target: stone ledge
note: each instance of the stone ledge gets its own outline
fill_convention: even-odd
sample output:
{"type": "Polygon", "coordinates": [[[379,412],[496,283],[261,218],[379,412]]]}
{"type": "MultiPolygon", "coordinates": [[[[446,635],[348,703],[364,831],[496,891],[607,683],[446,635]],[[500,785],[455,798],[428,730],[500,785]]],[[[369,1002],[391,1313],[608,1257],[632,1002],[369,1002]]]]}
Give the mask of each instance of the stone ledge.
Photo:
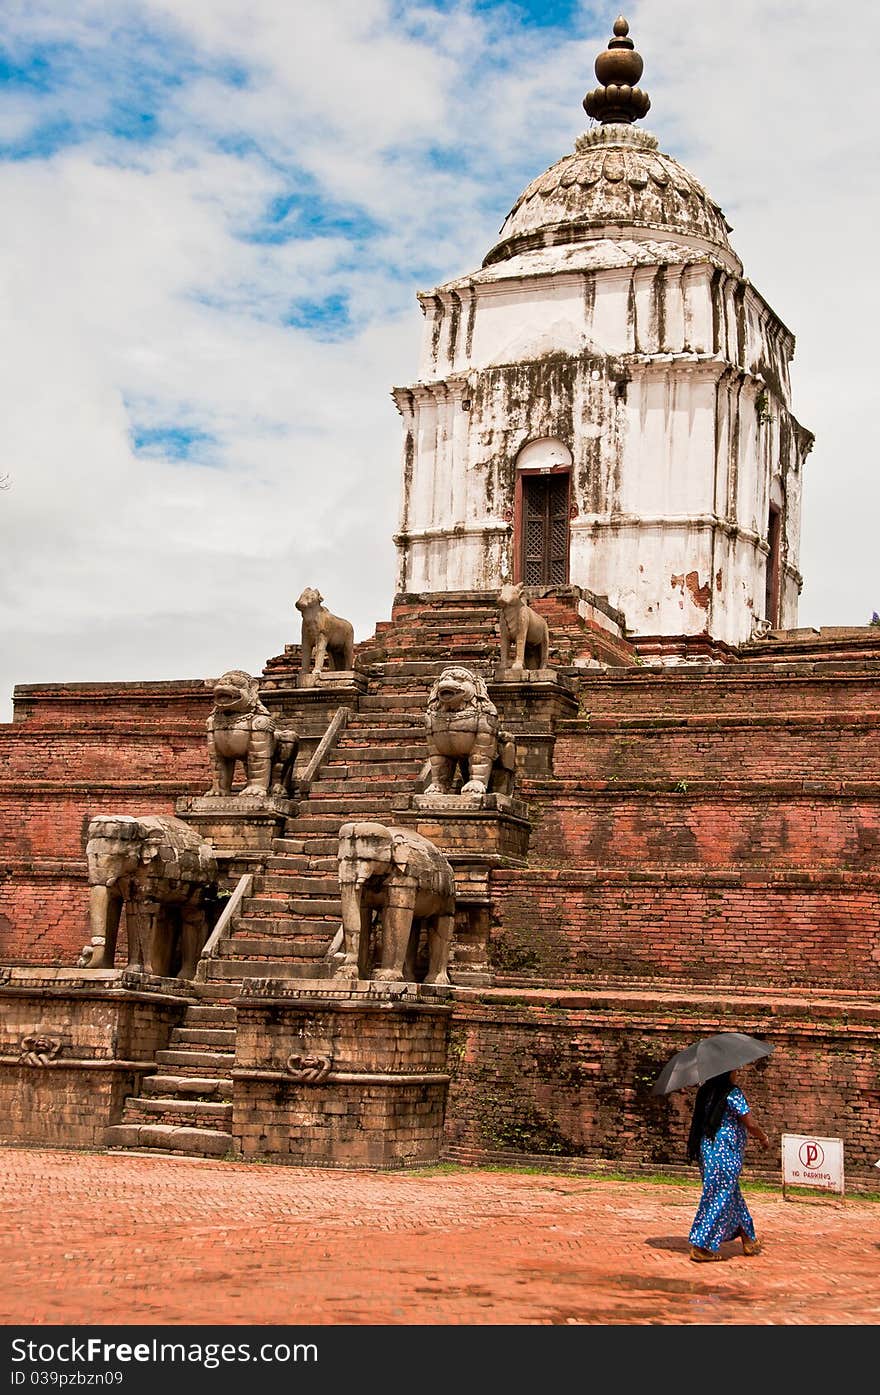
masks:
{"type": "Polygon", "coordinates": [[[442,813],[467,817],[484,814],[502,815],[512,820],[528,823],[528,806],[524,801],[504,794],[488,792],[483,794],[476,793],[442,794],[417,794],[410,797],[409,807],[417,812],[442,813]]]}
{"type": "Polygon", "coordinates": [[[0,1055],[0,1067],[21,1069],[40,1072],[52,1070],[85,1070],[118,1071],[141,1074],[150,1074],[158,1070],[155,1061],[124,1060],[117,1058],[74,1058],[56,1057],[34,1066],[18,1057],[0,1055]]]}
{"type": "Polygon", "coordinates": [[[223,795],[186,796],[178,800],[177,810],[181,814],[186,812],[205,815],[236,816],[258,819],[261,815],[272,819],[279,817],[294,817],[298,806],[295,800],[285,797],[235,794],[223,795]]]}
{"type": "Polygon", "coordinates": [[[305,1082],[288,1072],[273,1068],[234,1068],[230,1073],[232,1080],[248,1080],[282,1082],[294,1087],[306,1086],[310,1090],[341,1084],[406,1086],[448,1084],[452,1076],[446,1072],[411,1072],[331,1071],[316,1082],[305,1082]]]}

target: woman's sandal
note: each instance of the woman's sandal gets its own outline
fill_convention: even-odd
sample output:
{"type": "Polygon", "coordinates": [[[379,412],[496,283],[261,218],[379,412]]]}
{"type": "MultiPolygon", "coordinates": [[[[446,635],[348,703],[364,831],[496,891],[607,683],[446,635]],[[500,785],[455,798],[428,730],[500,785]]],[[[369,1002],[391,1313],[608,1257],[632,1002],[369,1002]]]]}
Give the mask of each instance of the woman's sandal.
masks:
{"type": "Polygon", "coordinates": [[[715,1262],[720,1261],[722,1257],[720,1252],[715,1252],[693,1245],[690,1246],[689,1258],[695,1262],[715,1262]]]}
{"type": "Polygon", "coordinates": [[[745,1236],[741,1236],[744,1256],[754,1256],[760,1254],[763,1248],[762,1242],[756,1238],[750,1239],[745,1236]]]}

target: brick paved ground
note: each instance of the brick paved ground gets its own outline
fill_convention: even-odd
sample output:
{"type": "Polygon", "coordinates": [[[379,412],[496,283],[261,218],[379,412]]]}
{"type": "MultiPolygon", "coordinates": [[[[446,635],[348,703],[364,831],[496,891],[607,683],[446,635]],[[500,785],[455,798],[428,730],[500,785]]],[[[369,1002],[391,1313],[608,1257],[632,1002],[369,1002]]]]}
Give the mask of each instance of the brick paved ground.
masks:
{"type": "Polygon", "coordinates": [[[0,1320],[4,1325],[161,1324],[592,1324],[613,1325],[760,1324],[764,1325],[875,1324],[880,1320],[880,1203],[860,1198],[783,1201],[779,1192],[746,1191],[766,1251],[760,1258],[742,1258],[738,1242],[724,1247],[725,1263],[697,1266],[688,1260],[685,1239],[699,1195],[696,1183],[669,1184],[470,1170],[409,1174],[322,1171],[143,1155],[36,1150],[0,1148],[0,1320]]]}

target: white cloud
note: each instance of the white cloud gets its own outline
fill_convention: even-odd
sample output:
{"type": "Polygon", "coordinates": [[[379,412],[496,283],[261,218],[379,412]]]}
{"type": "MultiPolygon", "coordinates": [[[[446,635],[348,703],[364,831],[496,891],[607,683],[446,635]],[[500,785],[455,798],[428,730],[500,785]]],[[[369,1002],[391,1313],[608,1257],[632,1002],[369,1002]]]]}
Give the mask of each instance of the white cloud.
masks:
{"type": "MultiPolygon", "coordinates": [[[[47,155],[0,163],[0,309],[3,319],[1,472],[13,477],[0,499],[1,720],[15,682],[191,677],[239,664],[254,671],[300,632],[293,601],[304,584],[316,584],[363,638],[390,613],[401,435],[388,388],[414,375],[420,319],[413,292],[477,266],[524,183],[567,150],[585,122],[579,105],[610,22],[589,8],[564,31],[517,28],[506,13],[456,3],[439,10],[364,0],[131,0],[127,4],[40,2],[4,7],[9,50],[25,63],[32,39],[71,46],[63,82],[8,89],[0,109],[0,140],[46,139],[47,155]],[[132,432],[179,427],[207,436],[190,461],[135,454],[132,432]],[[328,339],[295,318],[335,296],[349,304],[350,330],[328,339]],[[119,106],[156,122],[151,140],[120,139],[119,106]],[[52,142],[39,127],[60,115],[73,122],[69,136],[52,142]]],[[[873,560],[873,335],[880,308],[871,260],[878,203],[866,82],[840,80],[837,55],[869,52],[879,22],[866,6],[831,14],[811,0],[758,5],[757,0],[645,0],[628,11],[653,105],[647,124],[725,206],[747,274],[796,334],[795,413],[818,435],[805,483],[802,624],[864,623],[880,602],[873,560]]]]}

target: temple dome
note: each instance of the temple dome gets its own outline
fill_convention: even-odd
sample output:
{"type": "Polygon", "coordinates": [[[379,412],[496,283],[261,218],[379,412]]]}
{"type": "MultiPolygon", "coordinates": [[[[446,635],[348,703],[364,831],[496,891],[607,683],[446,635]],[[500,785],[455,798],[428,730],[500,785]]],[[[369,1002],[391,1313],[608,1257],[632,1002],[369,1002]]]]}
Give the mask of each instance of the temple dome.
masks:
{"type": "Polygon", "coordinates": [[[558,161],[527,186],[504,221],[498,241],[483,260],[484,268],[534,249],[590,241],[600,237],[631,235],[634,229],[657,240],[683,241],[722,253],[724,261],[735,258],[726,235],[731,229],[722,211],[694,176],[672,157],[660,151],[656,137],[627,123],[599,124],[578,138],[574,152],[558,161]]]}

